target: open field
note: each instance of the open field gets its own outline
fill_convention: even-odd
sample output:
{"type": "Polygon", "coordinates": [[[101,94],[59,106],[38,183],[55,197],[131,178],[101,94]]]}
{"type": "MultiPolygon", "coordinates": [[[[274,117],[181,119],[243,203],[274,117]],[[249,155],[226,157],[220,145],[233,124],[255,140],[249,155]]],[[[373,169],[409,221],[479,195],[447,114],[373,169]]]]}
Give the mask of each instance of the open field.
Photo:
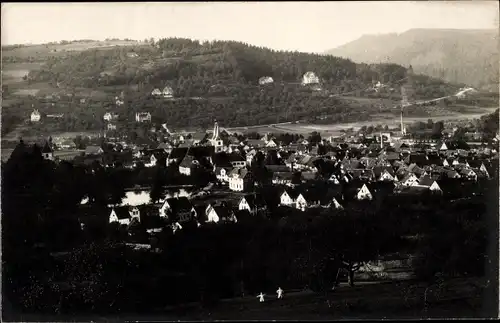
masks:
{"type": "MultiPolygon", "coordinates": [[[[224,128],[230,132],[241,132],[245,133],[252,132],[265,133],[269,132],[280,133],[292,133],[307,134],[317,130],[319,132],[323,135],[332,135],[339,134],[343,130],[351,128],[357,129],[363,126],[367,126],[379,124],[386,124],[390,127],[398,126],[401,123],[399,117],[394,115],[374,114],[372,119],[368,121],[355,122],[351,123],[322,124],[298,123],[286,123],[266,125],[246,127],[224,128]]],[[[416,121],[421,121],[426,122],[430,118],[435,121],[454,120],[465,120],[479,118],[483,115],[491,113],[495,111],[498,107],[493,107],[489,108],[478,108],[475,113],[462,114],[456,113],[450,113],[446,115],[427,117],[405,117],[404,119],[405,123],[412,123],[416,121]]]]}
{"type": "Polygon", "coordinates": [[[40,69],[43,64],[42,62],[37,62],[31,63],[25,62],[27,63],[2,63],[2,69],[1,74],[2,84],[10,85],[18,83],[23,82],[23,77],[28,75],[29,71],[40,69]]]}
{"type": "Polygon", "coordinates": [[[112,48],[116,46],[133,46],[143,44],[136,41],[114,40],[104,41],[74,42],[67,44],[43,44],[29,45],[17,48],[2,47],[2,53],[3,57],[9,57],[24,58],[35,57],[38,59],[42,59],[51,56],[64,56],[69,52],[82,51],[95,48],[104,49],[112,48]]]}
{"type": "MultiPolygon", "coordinates": [[[[59,151],[55,151],[54,154],[55,157],[64,158],[72,158],[81,154],[85,150],[63,150],[59,151]]],[[[7,161],[10,157],[11,154],[14,149],[8,148],[1,150],[1,159],[3,162],[7,161]]]]}

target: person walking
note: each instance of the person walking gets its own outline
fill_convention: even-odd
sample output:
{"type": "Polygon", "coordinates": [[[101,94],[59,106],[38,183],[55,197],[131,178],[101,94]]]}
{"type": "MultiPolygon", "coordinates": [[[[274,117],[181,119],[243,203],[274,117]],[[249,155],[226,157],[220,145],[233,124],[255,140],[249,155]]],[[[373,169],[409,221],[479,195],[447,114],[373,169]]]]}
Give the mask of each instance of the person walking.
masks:
{"type": "Polygon", "coordinates": [[[277,292],[277,297],[278,299],[282,299],[283,297],[283,292],[284,292],[281,288],[280,286],[276,292],[277,292]]]}
{"type": "Polygon", "coordinates": [[[264,297],[265,295],[261,292],[257,297],[259,298],[259,302],[262,302],[260,303],[264,302],[264,297]]]}

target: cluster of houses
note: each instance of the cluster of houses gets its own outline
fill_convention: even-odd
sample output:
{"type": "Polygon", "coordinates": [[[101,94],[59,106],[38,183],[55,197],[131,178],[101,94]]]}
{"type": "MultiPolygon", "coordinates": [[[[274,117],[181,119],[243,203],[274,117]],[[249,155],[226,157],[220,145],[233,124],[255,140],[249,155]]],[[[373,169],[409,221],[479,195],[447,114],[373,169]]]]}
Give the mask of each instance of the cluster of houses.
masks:
{"type": "MultiPolygon", "coordinates": [[[[185,176],[196,176],[197,169],[213,173],[221,190],[226,192],[227,199],[217,197],[215,201],[197,201],[196,195],[169,197],[155,205],[115,206],[110,209],[109,222],[129,225],[135,220],[139,222],[149,221],[150,215],[157,215],[162,221],[145,224],[150,232],[157,231],[167,223],[174,232],[188,225],[200,226],[205,223],[236,222],[242,214],[255,214],[266,211],[271,207],[290,207],[303,212],[314,207],[341,211],[349,203],[375,200],[383,194],[442,194],[451,179],[458,183],[471,183],[496,176],[495,166],[498,159],[495,149],[477,147],[469,150],[457,148],[453,142],[445,141],[425,145],[409,144],[405,142],[389,140],[381,143],[377,137],[361,137],[349,140],[332,137],[314,144],[303,138],[286,145],[269,134],[259,139],[243,139],[220,131],[216,122],[213,132],[176,138],[177,143],[164,142],[153,148],[133,148],[131,155],[134,162],[143,161],[145,167],[153,167],[163,160],[166,166],[178,167],[179,173],[185,176]],[[277,205],[270,205],[269,199],[256,193],[255,188],[264,181],[252,166],[255,162],[264,166],[270,176],[266,182],[277,190],[277,205]],[[327,185],[319,188],[311,184],[319,182],[327,185]]],[[[100,147],[88,146],[85,155],[91,158],[107,155],[100,147]]]]}

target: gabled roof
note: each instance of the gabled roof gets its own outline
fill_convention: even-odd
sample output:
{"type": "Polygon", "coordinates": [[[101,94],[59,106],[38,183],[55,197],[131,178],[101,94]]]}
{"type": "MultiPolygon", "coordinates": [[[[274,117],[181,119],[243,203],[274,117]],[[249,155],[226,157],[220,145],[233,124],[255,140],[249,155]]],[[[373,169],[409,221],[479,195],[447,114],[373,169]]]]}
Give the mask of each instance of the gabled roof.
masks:
{"type": "Polygon", "coordinates": [[[130,218],[129,208],[128,206],[125,206],[121,207],[116,207],[111,210],[114,210],[116,215],[119,220],[130,218]]]}
{"type": "Polygon", "coordinates": [[[298,189],[292,188],[285,188],[282,194],[285,192],[289,195],[291,199],[295,200],[299,196],[300,192],[298,189]]]}
{"type": "Polygon", "coordinates": [[[179,163],[179,167],[183,167],[190,168],[192,165],[193,167],[193,162],[195,161],[194,157],[189,155],[186,155],[182,160],[180,164],[179,163]]]}
{"type": "Polygon", "coordinates": [[[301,179],[304,180],[313,180],[317,179],[318,175],[318,173],[314,172],[302,172],[301,175],[301,179]]]}
{"type": "Polygon", "coordinates": [[[265,201],[261,194],[249,194],[251,195],[246,195],[242,197],[242,199],[244,198],[250,207],[253,208],[258,207],[262,207],[266,205],[265,201]]]}
{"type": "Polygon", "coordinates": [[[261,147],[265,145],[265,144],[262,140],[256,139],[247,139],[246,144],[247,145],[250,147],[261,147]]]}
{"type": "Polygon", "coordinates": [[[230,162],[245,161],[247,160],[240,154],[234,152],[230,154],[229,155],[228,157],[230,162]]]}
{"type": "Polygon", "coordinates": [[[245,168],[233,168],[229,175],[231,177],[236,176],[242,179],[244,179],[248,174],[249,176],[249,171],[245,168]]]}
{"type": "Polygon", "coordinates": [[[87,146],[85,150],[85,154],[89,155],[93,155],[102,153],[102,148],[98,146],[93,146],[89,145],[91,146],[87,146]]]}
{"type": "Polygon", "coordinates": [[[196,132],[191,134],[191,138],[194,140],[201,141],[207,137],[207,133],[205,132],[196,132]]]}
{"type": "Polygon", "coordinates": [[[291,181],[293,179],[293,175],[295,175],[291,172],[274,172],[273,175],[273,180],[283,180],[287,181],[287,180],[291,181]]]}
{"type": "Polygon", "coordinates": [[[423,176],[423,177],[419,179],[419,185],[426,186],[431,186],[433,184],[434,180],[429,176],[423,176]]]}
{"type": "Polygon", "coordinates": [[[230,207],[226,206],[216,205],[217,206],[212,206],[213,211],[215,211],[215,212],[219,218],[220,219],[228,219],[232,217],[233,215],[233,213],[230,207]]]}
{"type": "Polygon", "coordinates": [[[188,148],[182,148],[176,147],[178,148],[173,148],[171,152],[168,157],[170,159],[177,159],[182,158],[187,154],[188,148]]]}
{"type": "Polygon", "coordinates": [[[375,166],[373,169],[373,173],[376,178],[378,178],[385,172],[383,171],[387,171],[391,176],[395,176],[395,175],[394,171],[392,167],[382,166],[375,166]]]}
{"type": "Polygon", "coordinates": [[[50,146],[48,142],[45,142],[45,143],[41,150],[42,153],[53,153],[53,149],[50,146]]]}
{"type": "Polygon", "coordinates": [[[191,210],[192,209],[192,205],[188,198],[186,197],[178,197],[176,198],[170,198],[166,199],[166,201],[170,206],[173,214],[174,213],[175,214],[179,212],[187,212],[191,210]]]}

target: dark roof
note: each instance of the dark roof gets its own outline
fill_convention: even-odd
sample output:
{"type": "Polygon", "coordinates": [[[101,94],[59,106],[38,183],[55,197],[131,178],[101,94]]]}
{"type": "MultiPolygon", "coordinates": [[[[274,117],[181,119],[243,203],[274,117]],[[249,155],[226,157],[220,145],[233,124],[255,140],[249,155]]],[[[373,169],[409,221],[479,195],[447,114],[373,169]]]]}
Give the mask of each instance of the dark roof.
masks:
{"type": "Polygon", "coordinates": [[[85,150],[85,154],[91,155],[100,154],[102,152],[102,148],[98,146],[93,146],[89,145],[91,146],[87,146],[85,150]]]}
{"type": "Polygon", "coordinates": [[[287,194],[293,199],[295,199],[299,196],[300,192],[298,189],[292,188],[285,188],[284,191],[288,193],[287,194]]]}
{"type": "Polygon", "coordinates": [[[176,214],[180,212],[187,212],[191,210],[192,209],[192,205],[188,198],[186,197],[179,197],[175,198],[170,198],[166,199],[166,202],[170,205],[171,209],[172,214],[176,214]]]}
{"type": "Polygon", "coordinates": [[[248,205],[252,208],[257,207],[261,207],[266,205],[264,198],[259,194],[251,194],[243,197],[247,201],[248,205]]]}
{"type": "Polygon", "coordinates": [[[391,176],[395,176],[395,175],[394,171],[392,167],[382,166],[375,166],[373,169],[373,173],[377,179],[378,178],[380,177],[382,173],[387,170],[387,171],[391,176]]]}
{"type": "Polygon", "coordinates": [[[291,172],[274,172],[273,175],[273,179],[290,180],[290,182],[293,178],[294,174],[291,172]]]}
{"type": "Polygon", "coordinates": [[[216,206],[212,206],[213,209],[220,219],[228,219],[231,217],[232,213],[231,207],[218,205],[216,206]]]}
{"type": "Polygon", "coordinates": [[[187,154],[188,148],[173,148],[168,158],[171,159],[178,159],[182,158],[187,154]]]}
{"type": "Polygon", "coordinates": [[[269,170],[273,172],[288,172],[291,170],[285,165],[266,165],[265,167],[269,170]]]}
{"type": "Polygon", "coordinates": [[[117,216],[117,218],[121,220],[124,219],[130,218],[129,208],[128,206],[125,206],[121,207],[117,207],[113,208],[117,216]]]}
{"type": "Polygon", "coordinates": [[[232,153],[230,154],[229,154],[228,158],[230,162],[242,161],[246,161],[245,160],[241,154],[237,153],[232,153]]]}
{"type": "Polygon", "coordinates": [[[50,146],[48,142],[45,142],[45,143],[41,151],[43,153],[52,153],[53,151],[53,150],[50,146]]]}
{"type": "Polygon", "coordinates": [[[194,157],[189,155],[186,155],[182,160],[180,164],[178,165],[181,167],[189,167],[193,166],[193,162],[195,161],[194,157]]]}
{"type": "Polygon", "coordinates": [[[419,184],[425,186],[431,186],[433,184],[434,180],[429,176],[423,176],[423,177],[419,179],[419,184]]]}

